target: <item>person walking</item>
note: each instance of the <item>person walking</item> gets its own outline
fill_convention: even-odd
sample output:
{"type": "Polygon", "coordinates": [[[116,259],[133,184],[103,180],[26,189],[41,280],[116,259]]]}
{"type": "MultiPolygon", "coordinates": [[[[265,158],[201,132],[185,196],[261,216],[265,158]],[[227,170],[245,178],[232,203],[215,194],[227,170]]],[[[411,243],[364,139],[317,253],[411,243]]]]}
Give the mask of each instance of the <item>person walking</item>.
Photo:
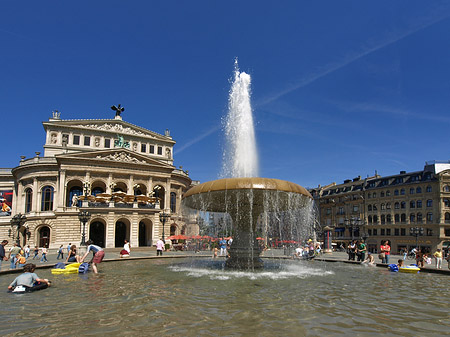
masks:
{"type": "Polygon", "coordinates": [[[11,263],[10,265],[10,269],[16,269],[16,255],[20,253],[21,249],[19,245],[16,243],[14,243],[14,245],[11,249],[9,253],[8,258],[9,259],[11,263]]]}
{"type": "Polygon", "coordinates": [[[1,270],[2,261],[6,261],[7,259],[5,249],[4,247],[8,244],[8,242],[7,240],[3,240],[0,245],[0,268],[1,270]]]}
{"type": "Polygon", "coordinates": [[[58,253],[57,258],[58,260],[61,256],[61,259],[64,259],[64,254],[63,245],[60,245],[59,250],[58,248],[58,253]]]}
{"type": "Polygon", "coordinates": [[[39,258],[38,253],[39,255],[39,250],[38,246],[35,246],[34,251],[34,255],[33,260],[37,258],[38,260],[39,258]]]}
{"type": "Polygon", "coordinates": [[[435,253],[432,255],[435,257],[436,261],[436,269],[442,269],[442,261],[443,255],[441,249],[437,249],[435,253]]]}
{"type": "Polygon", "coordinates": [[[45,244],[44,247],[42,249],[42,256],[40,261],[43,262],[48,262],[47,257],[48,250],[47,249],[47,248],[45,244]]]}
{"type": "Polygon", "coordinates": [[[25,248],[24,252],[25,254],[25,258],[27,258],[27,260],[30,256],[30,247],[28,244],[25,248]]]}
{"type": "Polygon", "coordinates": [[[156,244],[157,256],[162,256],[163,250],[165,245],[163,240],[162,239],[161,237],[157,242],[156,244]]]}
{"type": "Polygon", "coordinates": [[[221,238],[220,242],[219,240],[220,252],[220,256],[227,256],[227,248],[226,250],[227,241],[223,238],[221,238]]]}

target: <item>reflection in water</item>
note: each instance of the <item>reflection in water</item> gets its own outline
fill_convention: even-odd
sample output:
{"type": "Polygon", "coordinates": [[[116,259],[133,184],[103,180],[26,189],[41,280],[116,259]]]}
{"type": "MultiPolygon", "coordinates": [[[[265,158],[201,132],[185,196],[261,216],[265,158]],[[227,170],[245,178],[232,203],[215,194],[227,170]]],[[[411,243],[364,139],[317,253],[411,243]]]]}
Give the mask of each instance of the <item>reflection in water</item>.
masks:
{"type": "MultiPolygon", "coordinates": [[[[51,275],[49,271],[39,271],[39,276],[53,279],[54,286],[48,290],[22,295],[1,292],[0,326],[3,335],[42,335],[55,336],[80,334],[121,336],[154,334],[196,336],[200,335],[269,336],[278,335],[291,336],[375,335],[379,334],[427,336],[445,334],[450,323],[447,300],[450,294],[448,277],[439,275],[391,273],[384,269],[333,263],[288,261],[284,263],[266,262],[266,269],[258,272],[229,271],[222,269],[222,264],[215,261],[185,261],[165,259],[104,263],[99,275],[51,275]]],[[[0,285],[5,290],[14,275],[2,275],[0,285]]]]}

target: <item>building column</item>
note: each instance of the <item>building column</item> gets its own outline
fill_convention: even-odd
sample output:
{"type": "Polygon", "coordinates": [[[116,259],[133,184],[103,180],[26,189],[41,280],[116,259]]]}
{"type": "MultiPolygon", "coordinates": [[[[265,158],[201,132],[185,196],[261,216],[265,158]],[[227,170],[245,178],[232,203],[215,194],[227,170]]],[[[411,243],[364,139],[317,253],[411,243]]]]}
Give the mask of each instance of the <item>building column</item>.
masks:
{"type": "Polygon", "coordinates": [[[115,217],[115,213],[113,212],[109,212],[108,214],[105,231],[105,248],[114,248],[115,246],[115,217]]]}
{"type": "Polygon", "coordinates": [[[41,209],[39,207],[40,199],[41,192],[38,190],[38,183],[37,178],[34,178],[33,181],[33,193],[32,208],[32,212],[37,212],[41,209]]]}
{"type": "Polygon", "coordinates": [[[57,208],[64,208],[65,206],[65,202],[66,190],[65,186],[67,185],[65,184],[66,178],[66,172],[65,170],[61,170],[60,172],[59,179],[59,188],[58,195],[57,208]]]}
{"type": "Polygon", "coordinates": [[[138,213],[136,212],[137,213],[133,213],[130,220],[130,236],[129,240],[130,240],[131,247],[138,247],[138,242],[139,244],[138,238],[139,226],[138,217],[138,213]]]}
{"type": "Polygon", "coordinates": [[[165,188],[165,193],[164,198],[165,202],[164,203],[165,209],[169,209],[170,211],[170,191],[171,193],[170,186],[170,180],[169,177],[166,181],[164,188],[165,188]]]}

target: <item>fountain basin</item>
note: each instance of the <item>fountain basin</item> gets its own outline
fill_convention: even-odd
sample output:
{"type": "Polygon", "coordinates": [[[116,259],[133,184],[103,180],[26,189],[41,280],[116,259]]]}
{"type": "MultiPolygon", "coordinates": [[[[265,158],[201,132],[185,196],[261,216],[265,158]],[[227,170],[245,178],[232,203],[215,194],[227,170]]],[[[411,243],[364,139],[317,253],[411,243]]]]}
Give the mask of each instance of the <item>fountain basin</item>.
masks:
{"type": "Polygon", "coordinates": [[[205,212],[221,212],[229,214],[233,222],[234,233],[233,242],[229,251],[230,256],[226,263],[227,267],[238,269],[257,269],[263,267],[263,263],[259,256],[261,248],[256,240],[257,234],[256,228],[259,217],[264,213],[277,212],[286,212],[311,206],[312,197],[306,189],[294,183],[278,179],[255,177],[245,177],[243,178],[227,178],[206,182],[196,186],[187,191],[183,198],[183,203],[186,207],[205,212]]]}

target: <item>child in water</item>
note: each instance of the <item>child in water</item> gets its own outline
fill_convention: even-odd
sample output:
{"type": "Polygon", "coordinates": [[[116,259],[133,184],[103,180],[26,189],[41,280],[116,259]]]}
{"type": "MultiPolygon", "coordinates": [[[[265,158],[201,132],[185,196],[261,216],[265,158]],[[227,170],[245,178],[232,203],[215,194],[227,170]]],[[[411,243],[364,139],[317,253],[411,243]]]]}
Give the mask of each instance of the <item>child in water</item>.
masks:
{"type": "Polygon", "coordinates": [[[25,291],[33,291],[37,290],[44,289],[51,285],[50,281],[47,279],[42,279],[37,276],[34,272],[36,268],[36,265],[31,263],[27,263],[23,268],[24,273],[20,275],[8,286],[8,290],[11,291],[19,287],[23,287],[25,291]]]}
{"type": "Polygon", "coordinates": [[[398,268],[404,267],[403,266],[403,260],[401,259],[399,259],[397,264],[398,268]]]}

